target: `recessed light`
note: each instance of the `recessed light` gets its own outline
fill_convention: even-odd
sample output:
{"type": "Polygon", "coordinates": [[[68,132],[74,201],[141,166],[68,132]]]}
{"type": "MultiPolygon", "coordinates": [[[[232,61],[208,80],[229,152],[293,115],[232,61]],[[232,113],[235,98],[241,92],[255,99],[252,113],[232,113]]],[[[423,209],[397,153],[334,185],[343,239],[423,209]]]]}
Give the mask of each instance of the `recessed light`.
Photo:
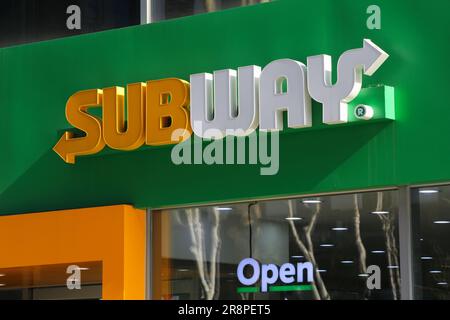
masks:
{"type": "Polygon", "coordinates": [[[0,283],[0,287],[3,287],[7,285],[5,284],[0,283]]]}
{"type": "Polygon", "coordinates": [[[372,251],[371,252],[371,253],[376,254],[383,254],[386,252],[382,250],[374,250],[372,251]]]}
{"type": "Polygon", "coordinates": [[[434,259],[430,256],[425,256],[421,257],[421,260],[430,260],[434,259]]]}
{"type": "Polygon", "coordinates": [[[303,256],[291,256],[291,258],[296,259],[301,259],[305,257],[303,256]]]}
{"type": "Polygon", "coordinates": [[[438,270],[432,270],[428,272],[431,274],[439,274],[443,272],[439,270],[438,270]]]}
{"type": "Polygon", "coordinates": [[[318,270],[317,271],[317,272],[322,273],[326,273],[327,271],[328,270],[320,269],[318,270]]]}
{"type": "Polygon", "coordinates": [[[190,269],[180,268],[182,269],[177,269],[177,271],[182,272],[188,272],[189,270],[190,269]]]}
{"type": "Polygon", "coordinates": [[[371,213],[371,214],[380,215],[385,215],[391,213],[388,211],[374,211],[372,212],[371,213]]]}
{"type": "Polygon", "coordinates": [[[420,190],[419,193],[424,194],[434,194],[439,193],[439,191],[434,189],[422,189],[424,190],[420,190]]]}
{"type": "Polygon", "coordinates": [[[346,231],[349,229],[345,227],[336,227],[331,229],[334,231],[346,231]]]}
{"type": "Polygon", "coordinates": [[[369,275],[364,273],[360,274],[358,274],[358,277],[369,277],[369,275]]]}
{"type": "Polygon", "coordinates": [[[387,266],[388,269],[397,269],[400,267],[398,266],[393,265],[391,266],[387,266]]]}
{"type": "Polygon", "coordinates": [[[433,221],[434,224],[450,224],[450,221],[448,220],[436,220],[438,221],[433,221]]]}
{"type": "Polygon", "coordinates": [[[302,203],[305,204],[319,204],[323,202],[320,200],[314,200],[310,199],[312,200],[302,200],[302,203]]]}
{"type": "Polygon", "coordinates": [[[334,244],[320,244],[320,247],[334,247],[334,244]]]}
{"type": "Polygon", "coordinates": [[[232,211],[233,209],[229,207],[220,207],[216,208],[218,211],[232,211]]]}
{"type": "Polygon", "coordinates": [[[303,219],[299,217],[286,217],[288,218],[284,218],[288,221],[299,221],[303,219]]]}
{"type": "Polygon", "coordinates": [[[420,241],[424,241],[424,239],[422,238],[420,238],[420,241]]]}
{"type": "Polygon", "coordinates": [[[449,284],[446,282],[441,282],[437,283],[437,285],[447,286],[449,284]]]}
{"type": "Polygon", "coordinates": [[[352,264],[355,262],[351,260],[344,260],[340,262],[343,264],[352,264]]]}

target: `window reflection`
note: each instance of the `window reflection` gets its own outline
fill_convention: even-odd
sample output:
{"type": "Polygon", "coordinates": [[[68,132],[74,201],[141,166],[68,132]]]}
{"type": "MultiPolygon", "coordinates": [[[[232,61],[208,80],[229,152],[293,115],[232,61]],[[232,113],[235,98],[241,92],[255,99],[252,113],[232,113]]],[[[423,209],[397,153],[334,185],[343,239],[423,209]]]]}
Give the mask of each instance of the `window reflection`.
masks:
{"type": "Polygon", "coordinates": [[[140,0],[60,0],[56,1],[52,0],[0,0],[0,47],[5,47],[15,45],[59,38],[105,30],[135,25],[140,24],[140,0]],[[78,5],[81,11],[80,24],[80,29],[68,29],[67,22],[71,15],[67,13],[67,9],[73,5],[78,5]]]}
{"type": "Polygon", "coordinates": [[[194,208],[167,210],[154,213],[154,254],[154,298],[159,299],[297,299],[303,300],[318,299],[399,299],[400,281],[398,242],[397,191],[392,191],[376,192],[284,200],[277,200],[194,208]],[[240,261],[250,257],[263,264],[273,264],[279,267],[287,263],[293,264],[311,262],[314,267],[314,282],[290,287],[285,291],[278,291],[284,284],[280,280],[272,285],[277,288],[268,292],[243,290],[236,273],[240,261]],[[380,290],[368,288],[368,267],[374,265],[380,268],[380,290]]]}
{"type": "Polygon", "coordinates": [[[412,190],[412,213],[415,224],[416,232],[414,232],[415,263],[416,275],[416,299],[422,299],[445,300],[450,300],[450,291],[448,283],[450,279],[450,204],[450,186],[440,186],[438,187],[431,187],[417,188],[412,190]]]}
{"type": "Polygon", "coordinates": [[[269,2],[272,0],[153,0],[152,9],[153,20],[156,21],[194,15],[200,13],[212,12],[235,7],[244,6],[260,3],[269,2]]]}
{"type": "Polygon", "coordinates": [[[101,299],[102,295],[102,262],[99,261],[95,262],[79,262],[68,264],[41,265],[25,267],[9,268],[0,269],[0,300],[94,300],[101,299]],[[79,271],[79,288],[70,290],[67,283],[70,276],[74,274],[73,269],[69,272],[68,266],[76,267],[79,271]]]}

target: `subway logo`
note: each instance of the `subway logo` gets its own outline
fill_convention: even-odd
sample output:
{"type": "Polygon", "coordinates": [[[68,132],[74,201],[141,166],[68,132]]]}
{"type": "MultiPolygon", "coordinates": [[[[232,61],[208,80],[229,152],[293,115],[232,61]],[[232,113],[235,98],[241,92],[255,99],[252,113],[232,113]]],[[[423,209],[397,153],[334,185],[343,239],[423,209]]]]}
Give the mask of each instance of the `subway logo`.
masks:
{"type": "Polygon", "coordinates": [[[312,126],[311,99],[321,103],[323,112],[323,123],[330,125],[348,122],[348,105],[361,91],[363,74],[370,76],[380,67],[389,56],[371,41],[365,39],[362,48],[348,50],[339,57],[337,68],[337,82],[333,84],[331,78],[332,70],[331,56],[325,55],[307,57],[307,65],[292,59],[281,59],[270,62],[264,68],[254,65],[241,67],[236,70],[230,69],[216,71],[212,74],[208,73],[194,74],[190,76],[190,83],[182,79],[172,78],[130,84],[125,88],[117,86],[100,89],[96,88],[77,92],[68,99],[65,111],[67,122],[82,133],[77,135],[72,131],[65,131],[53,149],[66,163],[75,164],[77,156],[92,155],[101,151],[107,146],[112,149],[128,151],[137,149],[144,145],[156,146],[176,144],[188,139],[193,134],[205,139],[219,139],[228,135],[239,136],[249,135],[257,129],[264,131],[276,131],[283,130],[283,112],[287,112],[289,128],[307,128],[312,126]],[[89,109],[101,107],[101,118],[89,113],[89,109]]]}

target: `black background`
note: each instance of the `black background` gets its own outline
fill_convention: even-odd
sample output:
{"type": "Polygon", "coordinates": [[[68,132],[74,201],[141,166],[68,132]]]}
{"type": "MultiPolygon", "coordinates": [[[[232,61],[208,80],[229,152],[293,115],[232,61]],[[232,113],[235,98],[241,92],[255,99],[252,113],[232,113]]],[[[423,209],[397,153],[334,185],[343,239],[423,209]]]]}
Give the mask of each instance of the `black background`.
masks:
{"type": "Polygon", "coordinates": [[[18,301],[14,302],[0,302],[0,307],[4,315],[10,314],[19,319],[30,314],[34,317],[65,319],[91,319],[98,315],[98,319],[132,319],[136,318],[151,319],[175,319],[210,320],[217,319],[250,320],[254,319],[301,320],[324,320],[356,319],[361,320],[376,319],[380,320],[418,318],[416,319],[445,318],[448,313],[449,302],[441,301],[259,301],[248,302],[236,301],[136,301],[18,301]],[[224,315],[216,312],[208,318],[200,315],[178,315],[179,307],[183,307],[187,304],[193,306],[213,307],[220,310],[223,305],[266,304],[270,305],[271,311],[270,315],[224,315]]]}

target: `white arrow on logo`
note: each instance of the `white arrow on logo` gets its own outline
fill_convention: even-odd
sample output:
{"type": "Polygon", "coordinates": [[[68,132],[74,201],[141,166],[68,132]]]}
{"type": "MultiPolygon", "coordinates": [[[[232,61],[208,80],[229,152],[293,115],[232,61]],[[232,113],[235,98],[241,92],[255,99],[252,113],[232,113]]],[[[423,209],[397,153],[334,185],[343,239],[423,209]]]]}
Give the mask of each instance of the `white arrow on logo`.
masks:
{"type": "Polygon", "coordinates": [[[308,58],[308,87],[311,97],[315,100],[323,104],[323,122],[327,124],[333,124],[344,123],[348,121],[348,102],[352,101],[359,93],[362,87],[362,74],[369,76],[373,75],[378,69],[387,59],[390,56],[370,40],[365,39],[363,43],[363,48],[349,50],[343,53],[339,58],[337,67],[338,71],[336,84],[332,86],[332,58],[328,55],[319,55],[308,58]]]}

